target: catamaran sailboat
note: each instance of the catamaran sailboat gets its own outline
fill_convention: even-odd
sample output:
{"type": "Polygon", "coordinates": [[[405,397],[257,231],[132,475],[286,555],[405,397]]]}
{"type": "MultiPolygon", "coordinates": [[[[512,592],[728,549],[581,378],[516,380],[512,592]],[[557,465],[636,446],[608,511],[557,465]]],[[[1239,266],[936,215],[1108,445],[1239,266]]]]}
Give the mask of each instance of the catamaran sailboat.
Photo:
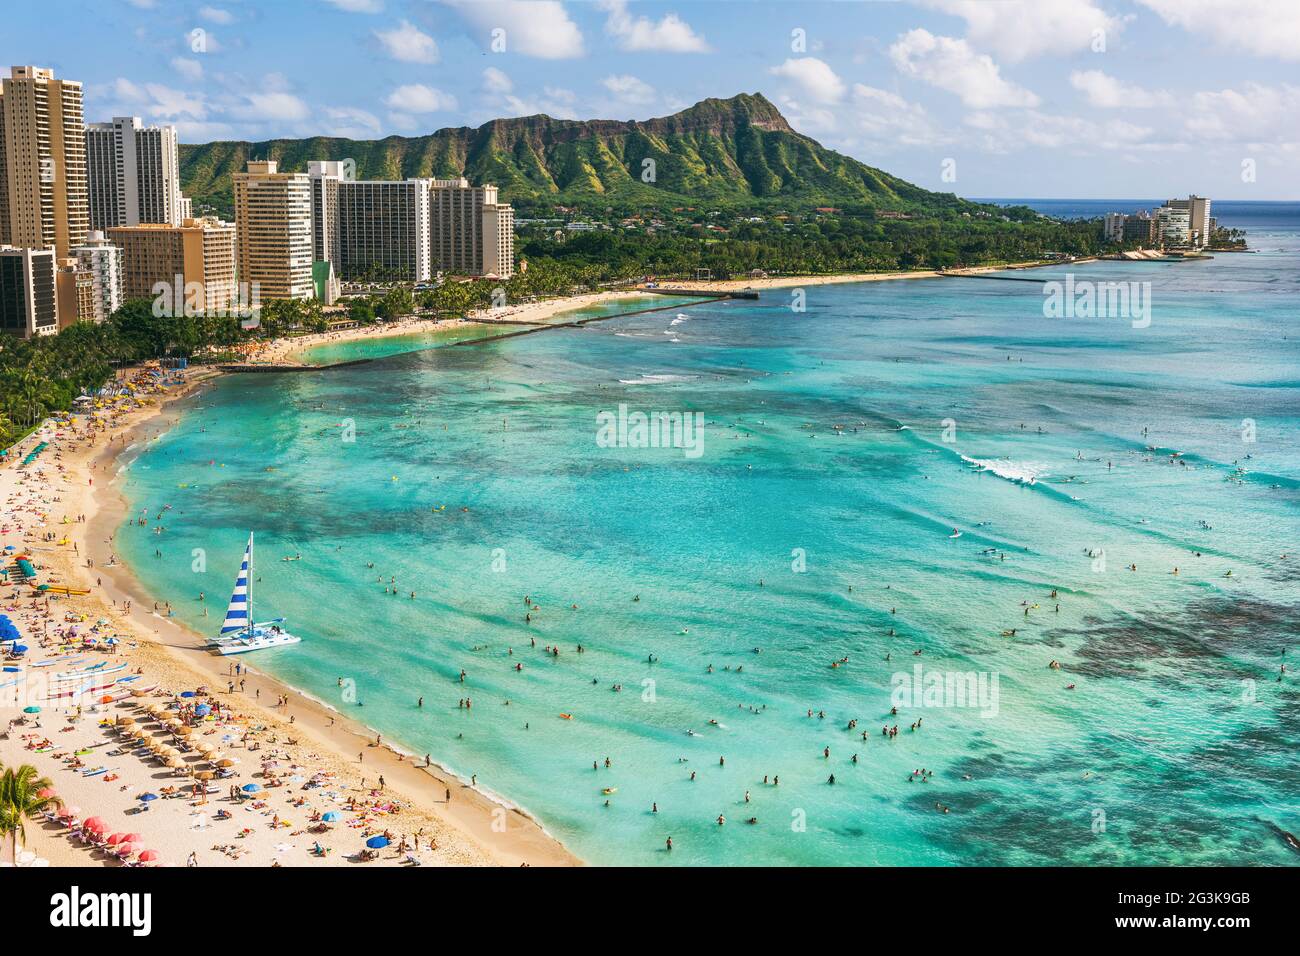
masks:
{"type": "Polygon", "coordinates": [[[250,578],[253,561],[253,533],[249,539],[225,618],[218,636],[209,640],[208,646],[219,654],[224,656],[298,643],[301,639],[283,629],[284,618],[258,623],[253,622],[250,578]]]}

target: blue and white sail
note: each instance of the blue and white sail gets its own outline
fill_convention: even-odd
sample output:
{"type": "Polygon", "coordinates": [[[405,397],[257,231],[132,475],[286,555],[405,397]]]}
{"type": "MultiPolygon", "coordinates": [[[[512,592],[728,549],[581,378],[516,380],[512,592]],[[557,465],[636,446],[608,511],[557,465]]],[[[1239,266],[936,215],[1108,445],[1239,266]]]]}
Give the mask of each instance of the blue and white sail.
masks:
{"type": "Polygon", "coordinates": [[[249,577],[252,560],[253,536],[250,532],[250,537],[223,624],[220,631],[221,636],[249,629],[251,621],[250,614],[249,577]]]}

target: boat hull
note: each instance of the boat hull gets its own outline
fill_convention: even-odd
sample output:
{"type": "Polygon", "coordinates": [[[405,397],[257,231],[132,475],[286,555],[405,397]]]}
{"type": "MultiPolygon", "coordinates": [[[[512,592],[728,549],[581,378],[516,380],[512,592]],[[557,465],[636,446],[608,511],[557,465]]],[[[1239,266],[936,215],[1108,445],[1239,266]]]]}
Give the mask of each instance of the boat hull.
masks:
{"type": "Polygon", "coordinates": [[[286,631],[264,625],[255,625],[251,634],[243,633],[223,639],[219,638],[210,641],[208,647],[221,656],[226,656],[291,645],[301,642],[301,638],[286,631]]]}

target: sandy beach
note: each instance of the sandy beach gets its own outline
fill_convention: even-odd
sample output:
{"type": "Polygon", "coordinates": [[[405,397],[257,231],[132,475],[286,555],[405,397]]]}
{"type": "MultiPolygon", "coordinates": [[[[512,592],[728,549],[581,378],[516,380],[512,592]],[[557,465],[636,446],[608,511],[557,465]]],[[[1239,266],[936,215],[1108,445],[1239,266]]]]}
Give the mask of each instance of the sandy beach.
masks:
{"type": "MultiPolygon", "coordinates": [[[[159,612],[126,567],[115,561],[111,536],[124,519],[126,503],[113,485],[123,455],[169,428],[167,406],[200,388],[216,373],[202,370],[189,372],[185,382],[89,429],[78,415],[78,430],[49,423],[10,455],[15,462],[42,441],[50,444],[31,465],[0,468],[0,498],[6,502],[3,544],[30,555],[41,583],[87,590],[87,594],[40,594],[24,584],[6,587],[5,611],[22,632],[28,652],[0,682],[0,725],[11,728],[0,741],[0,762],[9,767],[30,762],[68,805],[106,822],[107,832],[138,833],[162,865],[220,865],[338,865],[356,862],[368,836],[387,834],[392,843],[363,865],[572,865],[580,862],[532,819],[416,757],[404,755],[331,709],[258,672],[255,657],[222,658],[202,649],[204,639],[159,612]],[[168,707],[164,720],[178,714],[179,692],[204,689],[198,696],[223,715],[220,721],[195,720],[191,739],[216,741],[231,764],[200,800],[189,792],[195,767],[215,770],[196,749],[180,757],[185,769],[173,772],[146,751],[122,748],[121,730],[108,724],[129,717],[152,738],[175,745],[180,740],[143,710],[147,706],[168,707]],[[229,786],[262,788],[251,796],[232,799],[229,786]],[[338,813],[335,823],[322,823],[320,814],[338,813]],[[141,809],[146,791],[160,796],[141,809]],[[124,699],[101,705],[101,696],[120,696],[124,699]],[[22,714],[27,706],[40,706],[40,714],[22,714]]],[[[72,838],[64,824],[28,822],[26,851],[53,865],[122,865],[117,860],[72,838]]]]}
{"type": "Polygon", "coordinates": [[[476,323],[505,321],[514,324],[544,324],[558,314],[595,305],[601,305],[621,299],[636,299],[647,295],[642,291],[619,290],[594,293],[545,300],[468,313],[464,318],[433,320],[417,317],[411,317],[375,325],[276,340],[258,351],[252,361],[260,362],[301,363],[303,354],[316,346],[366,339],[384,338],[453,329],[476,323]]]}

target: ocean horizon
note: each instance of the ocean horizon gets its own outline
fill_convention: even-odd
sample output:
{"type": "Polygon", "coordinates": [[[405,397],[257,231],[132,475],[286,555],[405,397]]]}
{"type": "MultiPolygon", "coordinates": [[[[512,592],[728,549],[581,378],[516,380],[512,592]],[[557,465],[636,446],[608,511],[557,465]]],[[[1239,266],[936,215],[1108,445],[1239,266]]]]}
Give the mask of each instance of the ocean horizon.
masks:
{"type": "MultiPolygon", "coordinates": [[[[285,616],[302,643],[245,660],[528,811],[578,855],[595,864],[952,865],[1223,865],[1291,863],[1293,853],[1274,833],[1300,786],[1296,693],[1275,679],[1300,622],[1294,530],[1300,495],[1300,382],[1294,305],[1300,289],[1300,203],[1215,203],[1221,226],[1247,229],[1252,252],[1187,263],[1088,262],[987,278],[913,279],[764,291],[758,301],[722,300],[454,349],[446,336],[323,345],[313,360],[374,359],[325,374],[226,376],[183,405],[179,423],[138,453],[123,474],[129,510],[115,543],[147,591],[202,634],[216,629],[249,531],[258,534],[257,617],[285,616]],[[1048,318],[1043,284],[1137,282],[1150,309],[1146,326],[1127,316],[1048,318]],[[704,423],[697,456],[679,442],[601,441],[602,416],[634,414],[704,423]]],[[[1118,201],[999,199],[1061,216],[1118,201]]]]}

